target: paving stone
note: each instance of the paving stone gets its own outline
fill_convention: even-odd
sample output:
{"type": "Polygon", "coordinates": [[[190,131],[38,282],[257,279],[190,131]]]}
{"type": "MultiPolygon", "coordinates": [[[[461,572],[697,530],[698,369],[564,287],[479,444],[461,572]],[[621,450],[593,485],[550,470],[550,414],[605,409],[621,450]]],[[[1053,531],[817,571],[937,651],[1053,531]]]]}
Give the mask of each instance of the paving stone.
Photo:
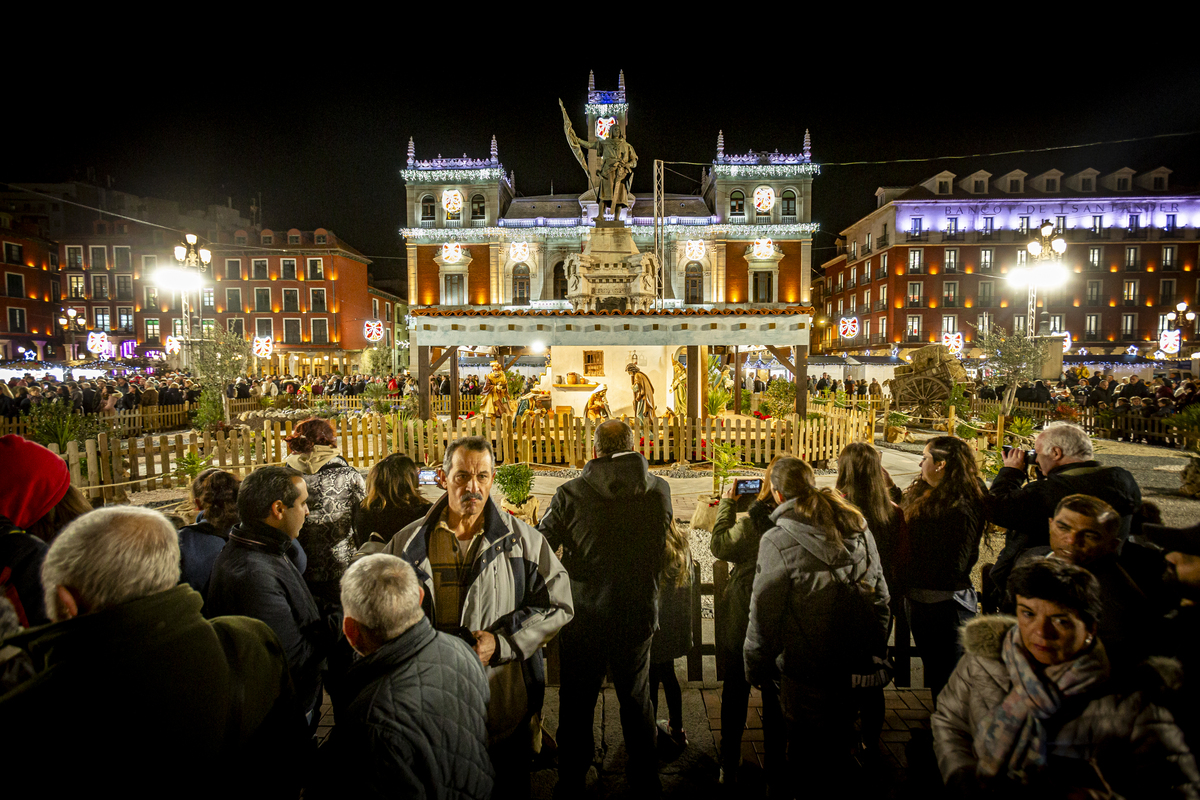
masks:
{"type": "Polygon", "coordinates": [[[912,738],[910,733],[906,731],[883,731],[881,734],[881,740],[885,742],[907,742],[912,738]]]}
{"type": "Polygon", "coordinates": [[[750,729],[743,732],[743,741],[764,741],[764,731],[760,728],[756,728],[754,729],[750,729]]]}
{"type": "Polygon", "coordinates": [[[896,709],[895,712],[900,718],[907,720],[917,720],[928,719],[931,712],[924,707],[919,709],[896,709]]]}
{"type": "Polygon", "coordinates": [[[893,761],[902,769],[907,769],[907,757],[905,749],[902,743],[888,743],[886,747],[891,756],[893,761]]]}

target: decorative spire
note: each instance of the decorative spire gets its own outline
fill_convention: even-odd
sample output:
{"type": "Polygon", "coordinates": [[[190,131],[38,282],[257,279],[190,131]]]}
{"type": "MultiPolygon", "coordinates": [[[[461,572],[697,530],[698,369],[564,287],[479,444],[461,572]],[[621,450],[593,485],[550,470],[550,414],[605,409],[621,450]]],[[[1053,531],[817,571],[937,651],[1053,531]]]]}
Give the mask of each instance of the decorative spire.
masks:
{"type": "Polygon", "coordinates": [[[804,136],[803,151],[804,161],[807,163],[811,163],[811,137],[807,128],[804,136]]]}
{"type": "Polygon", "coordinates": [[[490,147],[490,159],[493,164],[498,163],[498,147],[495,135],[492,136],[490,147]]]}
{"type": "Polygon", "coordinates": [[[723,159],[724,155],[724,149],[723,130],[719,130],[717,145],[717,160],[719,161],[723,159]]]}
{"type": "Polygon", "coordinates": [[[625,92],[625,83],[624,79],[623,70],[619,70],[618,89],[619,92],[625,92]]]}
{"type": "Polygon", "coordinates": [[[415,145],[412,137],[410,137],[407,148],[407,163],[410,168],[413,166],[415,159],[415,145]]]}
{"type": "Polygon", "coordinates": [[[595,91],[594,71],[589,71],[588,86],[588,91],[595,91]]]}

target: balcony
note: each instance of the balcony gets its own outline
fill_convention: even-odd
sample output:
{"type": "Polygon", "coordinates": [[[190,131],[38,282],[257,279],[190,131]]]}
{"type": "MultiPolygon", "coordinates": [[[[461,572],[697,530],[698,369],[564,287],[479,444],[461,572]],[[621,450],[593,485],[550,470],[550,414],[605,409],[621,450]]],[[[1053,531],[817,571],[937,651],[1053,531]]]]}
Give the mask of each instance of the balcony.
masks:
{"type": "Polygon", "coordinates": [[[1084,335],[1086,341],[1098,341],[1101,339],[1101,335],[1099,331],[1086,331],[1084,335]]]}
{"type": "Polygon", "coordinates": [[[155,335],[156,336],[146,336],[144,343],[147,346],[161,346],[161,340],[159,336],[155,335]]]}
{"type": "Polygon", "coordinates": [[[909,231],[906,235],[906,242],[929,242],[929,235],[928,231],[909,231]]]}
{"type": "Polygon", "coordinates": [[[878,312],[887,310],[887,300],[880,300],[875,303],[874,310],[878,312]]]}
{"type": "Polygon", "coordinates": [[[992,273],[993,269],[993,263],[989,262],[980,264],[979,269],[980,273],[992,273]]]}
{"type": "Polygon", "coordinates": [[[285,335],[283,342],[285,344],[293,344],[297,345],[302,343],[300,335],[285,335]]]}
{"type": "Polygon", "coordinates": [[[421,228],[436,228],[436,220],[431,218],[427,219],[424,218],[420,220],[419,224],[421,228]]]}
{"type": "Polygon", "coordinates": [[[1163,306],[1174,307],[1179,300],[1178,296],[1174,294],[1161,294],[1157,304],[1163,306]]]}
{"type": "Polygon", "coordinates": [[[1098,229],[1090,228],[1083,231],[1083,236],[1085,240],[1092,241],[1108,239],[1110,238],[1108,231],[1108,229],[1102,228],[1098,229]]]}
{"type": "Polygon", "coordinates": [[[985,230],[977,231],[977,236],[980,241],[991,241],[995,239],[996,235],[994,229],[989,229],[985,230]]]}
{"type": "Polygon", "coordinates": [[[925,308],[925,299],[921,296],[908,296],[906,306],[909,308],[925,308]]]}
{"type": "Polygon", "coordinates": [[[256,305],[254,309],[254,313],[272,313],[271,305],[256,305]]]}
{"type": "Polygon", "coordinates": [[[942,242],[961,242],[965,241],[965,231],[961,230],[948,230],[942,233],[942,242]]]}
{"type": "Polygon", "coordinates": [[[958,308],[960,304],[959,298],[955,297],[944,297],[942,299],[942,307],[947,308],[958,308]]]}
{"type": "Polygon", "coordinates": [[[880,345],[887,344],[887,334],[872,334],[870,337],[870,343],[874,345],[880,345]]]}
{"type": "Polygon", "coordinates": [[[1122,330],[1120,337],[1122,341],[1135,341],[1141,338],[1140,333],[1135,330],[1122,330]]]}
{"type": "Polygon", "coordinates": [[[996,303],[995,298],[991,296],[979,297],[976,302],[975,306],[978,308],[992,308],[996,307],[996,303]]]}
{"type": "Polygon", "coordinates": [[[1140,259],[1136,259],[1132,260],[1127,260],[1122,271],[1129,272],[1138,272],[1143,271],[1144,265],[1140,259]]]}
{"type": "Polygon", "coordinates": [[[487,227],[487,221],[485,217],[475,217],[473,216],[471,220],[471,227],[478,228],[487,227]]]}
{"type": "Polygon", "coordinates": [[[1133,295],[1127,295],[1123,297],[1122,304],[1127,307],[1142,305],[1141,304],[1142,299],[1138,293],[1133,295]]]}
{"type": "Polygon", "coordinates": [[[915,265],[911,264],[908,267],[907,274],[913,275],[914,274],[925,274],[926,270],[924,264],[919,264],[915,265]]]}
{"type": "Polygon", "coordinates": [[[798,220],[798,216],[794,214],[781,214],[781,224],[797,224],[798,220]]]}
{"type": "Polygon", "coordinates": [[[1129,228],[1125,229],[1124,238],[1127,240],[1143,240],[1147,239],[1147,234],[1148,228],[1139,227],[1137,228],[1129,228]]]}
{"type": "Polygon", "coordinates": [[[314,335],[312,340],[312,344],[317,345],[327,345],[329,342],[327,335],[314,335]]]}
{"type": "Polygon", "coordinates": [[[1160,239],[1182,239],[1186,238],[1183,228],[1177,225],[1173,226],[1165,227],[1161,229],[1160,239]]]}
{"type": "Polygon", "coordinates": [[[856,277],[850,277],[846,283],[846,288],[852,289],[856,287],[857,283],[856,277]]]}
{"type": "Polygon", "coordinates": [[[285,301],[283,308],[283,312],[289,312],[298,313],[299,309],[298,302],[289,302],[285,301]]]}
{"type": "Polygon", "coordinates": [[[1086,306],[1093,306],[1091,307],[1101,306],[1103,302],[1102,298],[1098,296],[1089,296],[1085,298],[1084,302],[1086,306]]]}
{"type": "Polygon", "coordinates": [[[917,332],[910,332],[906,334],[905,339],[906,343],[922,343],[926,341],[919,331],[917,332]]]}
{"type": "Polygon", "coordinates": [[[747,217],[745,213],[731,213],[728,218],[729,224],[746,224],[747,220],[747,217]]]}
{"type": "Polygon", "coordinates": [[[446,218],[443,225],[446,228],[462,228],[462,222],[461,218],[446,218]]]}
{"type": "Polygon", "coordinates": [[[864,315],[870,313],[871,309],[870,303],[863,305],[857,305],[855,313],[859,315],[864,315]]]}
{"type": "Polygon", "coordinates": [[[1164,260],[1161,265],[1161,271],[1166,272],[1172,272],[1179,271],[1178,261],[1170,260],[1171,261],[1164,260]]]}
{"type": "Polygon", "coordinates": [[[888,272],[886,268],[880,268],[875,271],[874,278],[877,280],[883,280],[887,278],[888,272]]]}
{"type": "Polygon", "coordinates": [[[877,247],[881,249],[889,246],[889,238],[886,234],[878,238],[877,243],[877,247]]]}
{"type": "Polygon", "coordinates": [[[311,303],[310,313],[326,313],[327,311],[326,305],[323,300],[319,302],[315,301],[311,303]]]}
{"type": "Polygon", "coordinates": [[[1083,267],[1084,271],[1089,272],[1100,272],[1102,269],[1101,265],[1097,262],[1086,262],[1083,267]]]}
{"type": "Polygon", "coordinates": [[[869,242],[864,244],[862,251],[862,255],[866,255],[872,253],[873,251],[872,245],[869,242]]]}

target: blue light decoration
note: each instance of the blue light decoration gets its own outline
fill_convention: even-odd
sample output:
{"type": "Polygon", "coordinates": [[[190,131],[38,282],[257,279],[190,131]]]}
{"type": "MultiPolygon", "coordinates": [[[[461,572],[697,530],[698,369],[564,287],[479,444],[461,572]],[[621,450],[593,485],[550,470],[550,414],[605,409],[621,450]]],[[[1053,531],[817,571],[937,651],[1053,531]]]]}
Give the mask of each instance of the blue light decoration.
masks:
{"type": "Polygon", "coordinates": [[[1125,352],[1129,355],[1134,355],[1134,356],[1138,355],[1139,351],[1138,347],[1136,345],[1132,345],[1127,348],[1125,352]]]}
{"type": "Polygon", "coordinates": [[[23,357],[25,361],[34,361],[37,359],[37,355],[35,351],[31,350],[26,350],[23,357]]]}
{"type": "Polygon", "coordinates": [[[890,352],[892,358],[898,357],[900,350],[899,346],[893,346],[890,352]]]}

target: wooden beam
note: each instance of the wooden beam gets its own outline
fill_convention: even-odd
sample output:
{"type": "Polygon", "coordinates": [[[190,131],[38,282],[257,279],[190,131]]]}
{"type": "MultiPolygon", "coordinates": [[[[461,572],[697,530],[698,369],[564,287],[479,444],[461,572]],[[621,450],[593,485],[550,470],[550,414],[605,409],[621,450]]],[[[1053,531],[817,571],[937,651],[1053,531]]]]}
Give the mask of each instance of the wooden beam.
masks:
{"type": "Polygon", "coordinates": [[[700,368],[700,347],[695,345],[689,345],[686,350],[687,358],[687,414],[689,419],[700,419],[700,383],[703,374],[700,368]]]}
{"type": "Polygon", "coordinates": [[[734,402],[734,411],[737,415],[741,413],[742,387],[743,376],[741,372],[742,365],[740,359],[740,355],[739,346],[732,346],[732,351],[734,386],[733,398],[734,402]]]}
{"type": "Polygon", "coordinates": [[[502,370],[506,372],[515,362],[520,356],[520,354],[517,354],[506,360],[505,361],[506,357],[501,356],[502,366],[502,370]]]}
{"type": "Polygon", "coordinates": [[[795,375],[796,369],[790,357],[792,355],[785,349],[773,346],[767,346],[767,348],[780,362],[784,366],[795,375]]]}
{"type": "Polygon", "coordinates": [[[419,419],[423,420],[431,419],[430,408],[430,394],[429,377],[432,373],[429,364],[429,354],[430,348],[426,346],[417,346],[417,353],[418,410],[419,419]]]}
{"type": "MultiPolygon", "coordinates": [[[[429,370],[430,374],[433,374],[441,364],[445,362],[449,358],[451,354],[457,352],[457,346],[444,349],[440,356],[433,362],[429,366],[429,370]]],[[[429,348],[424,348],[428,351],[429,348]]]]}
{"type": "Polygon", "coordinates": [[[807,415],[807,368],[808,346],[796,346],[793,348],[794,354],[794,363],[799,368],[793,371],[796,393],[796,400],[795,411],[802,421],[807,415]]]}
{"type": "Polygon", "coordinates": [[[450,369],[450,416],[451,430],[456,429],[460,410],[459,367],[457,355],[458,348],[454,347],[446,352],[455,354],[449,359],[450,369]]]}

